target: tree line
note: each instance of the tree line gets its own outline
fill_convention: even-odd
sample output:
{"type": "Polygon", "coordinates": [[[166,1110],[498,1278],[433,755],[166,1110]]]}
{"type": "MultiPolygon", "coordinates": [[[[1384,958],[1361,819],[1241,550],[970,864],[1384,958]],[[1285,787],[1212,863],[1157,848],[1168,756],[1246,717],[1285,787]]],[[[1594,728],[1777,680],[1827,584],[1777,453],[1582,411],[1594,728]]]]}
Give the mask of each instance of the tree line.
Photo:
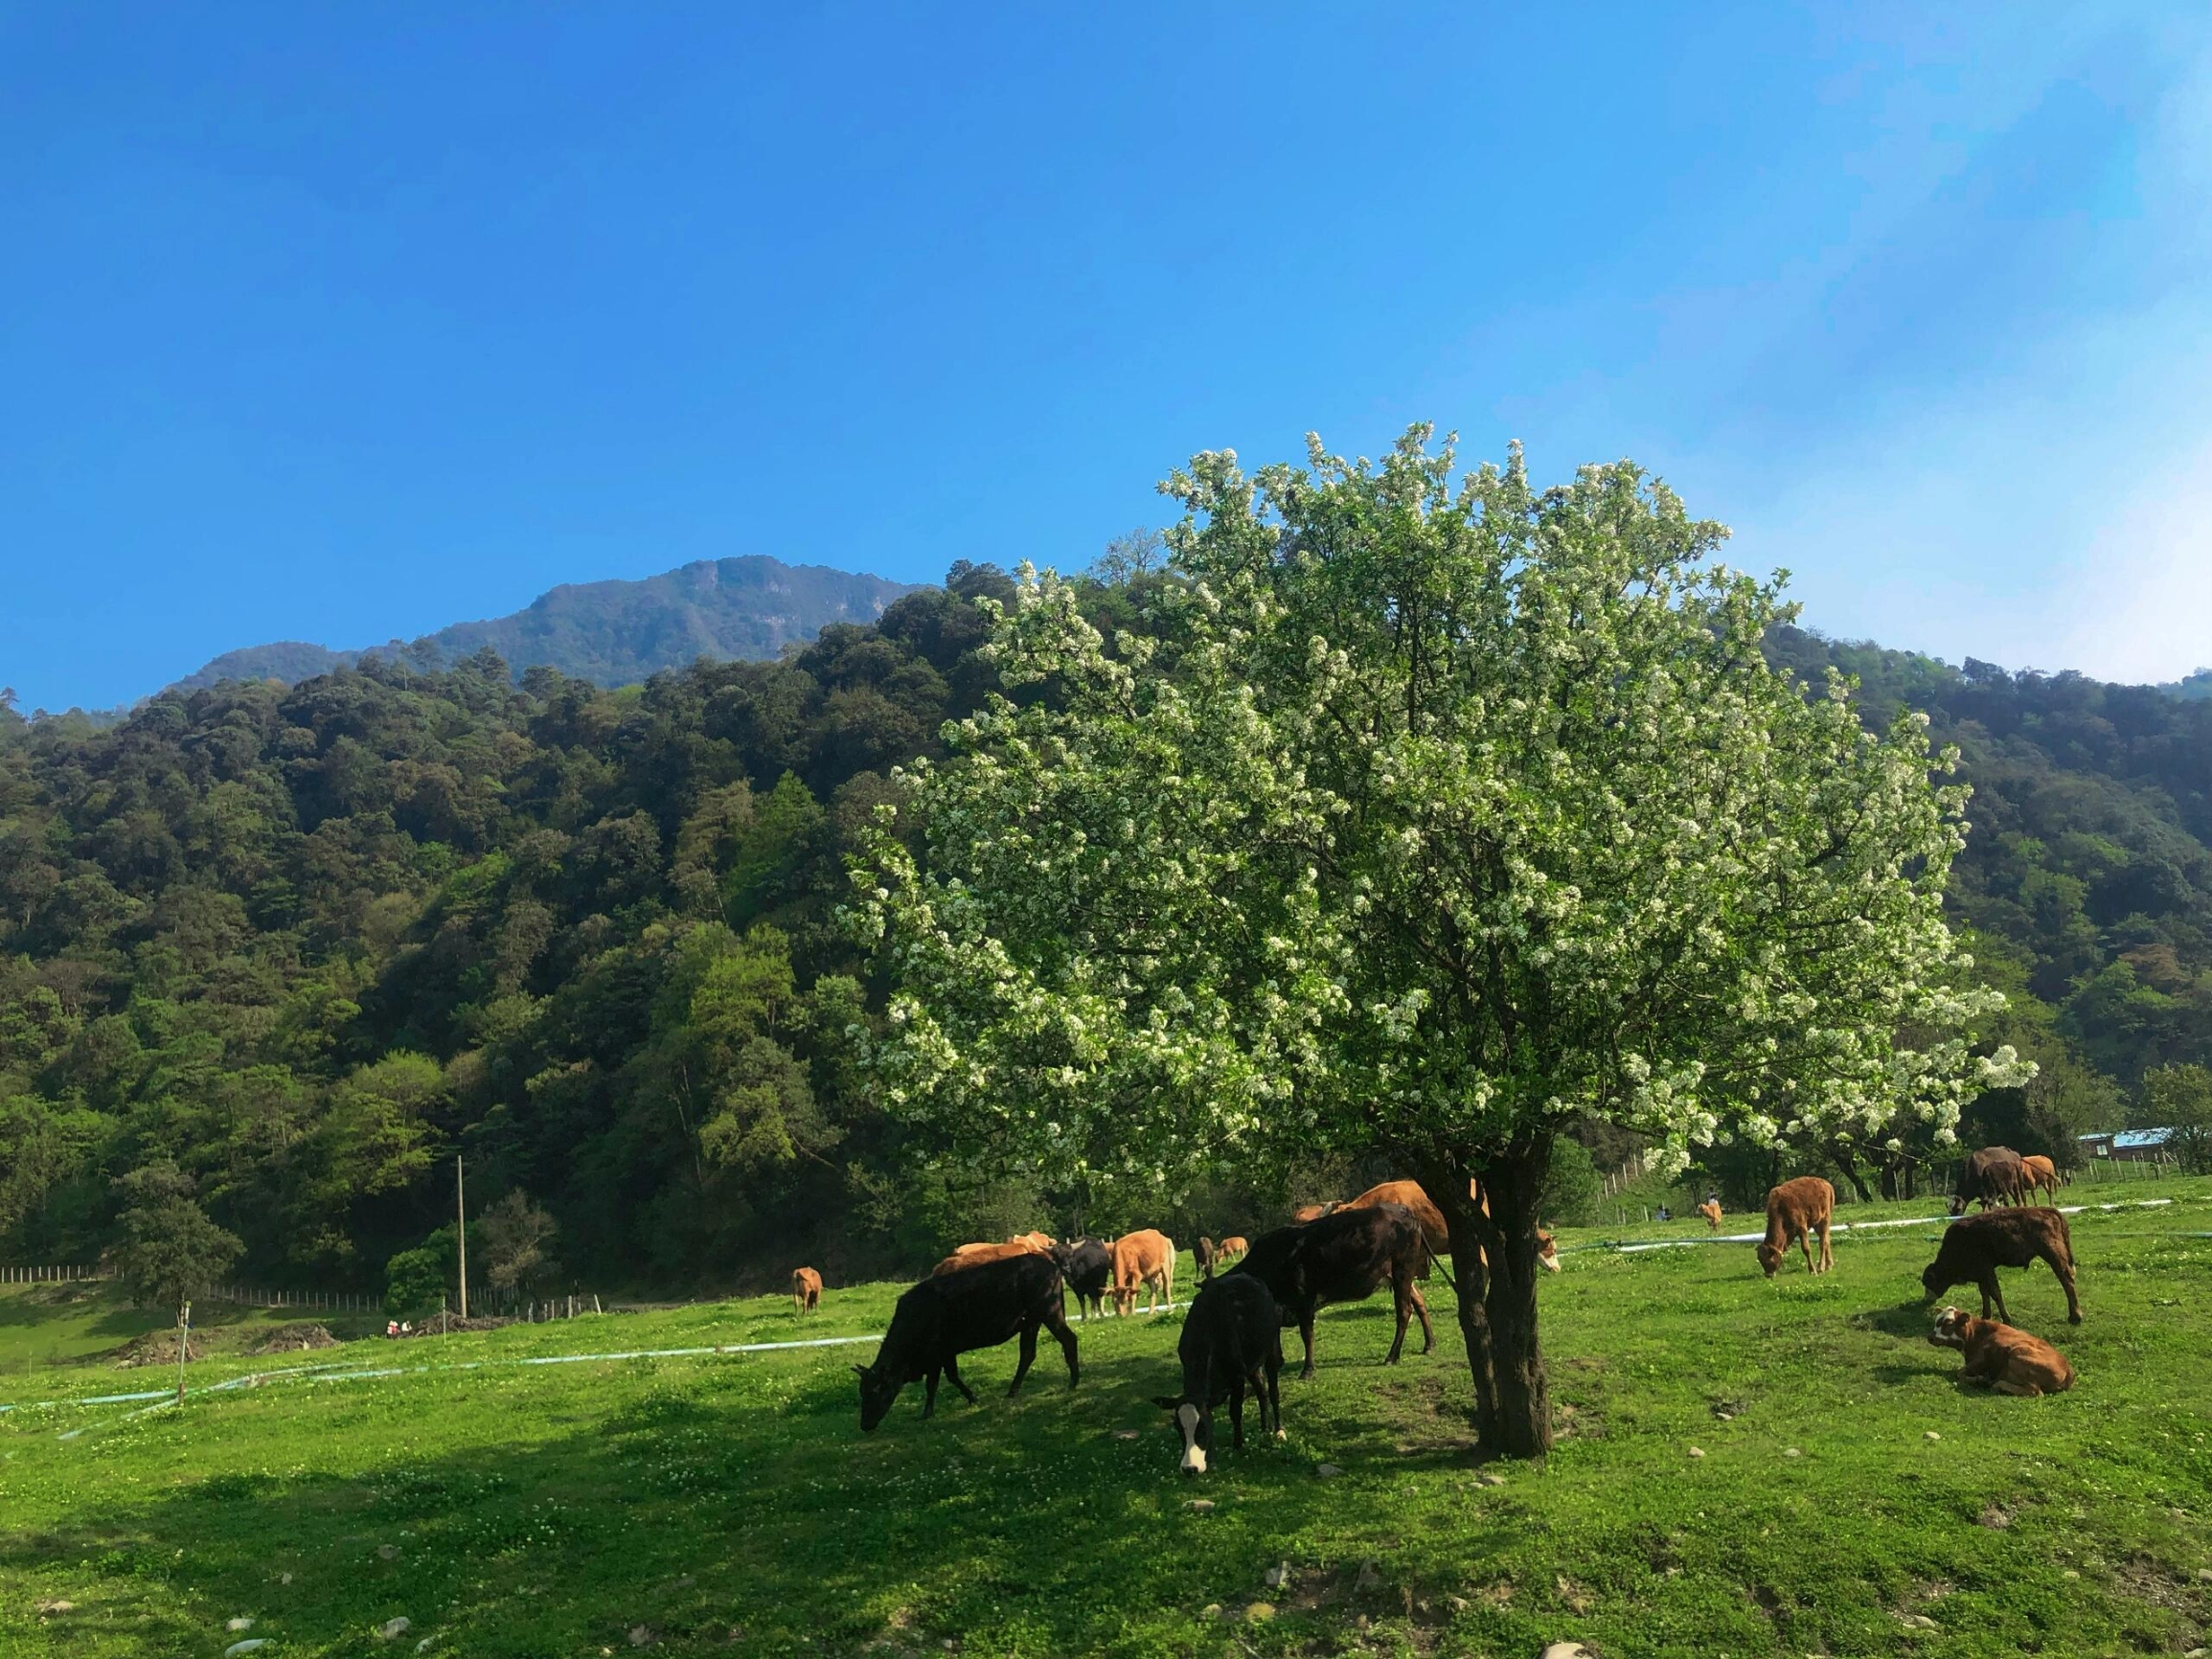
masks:
{"type": "MultiPolygon", "coordinates": [[[[1017,701],[1058,695],[1051,684],[1007,688],[989,644],[993,606],[1015,602],[1007,574],[965,563],[865,626],[838,625],[775,663],[703,662],[616,692],[483,653],[447,670],[381,659],[291,688],[240,681],[162,695],[116,724],[0,714],[0,1253],[20,1260],[114,1260],[153,1275],[178,1250],[268,1283],[427,1294],[450,1276],[450,1159],[463,1154],[486,1207],[487,1247],[513,1287],[548,1293],[579,1282],[672,1291],[769,1282],[802,1257],[848,1276],[907,1270],[954,1243],[1035,1225],[1110,1232],[1129,1223],[1250,1231],[1295,1196],[1341,1196],[1389,1161],[1354,1152],[1196,1170],[1171,1192],[1101,1178],[1070,1185],[958,1157],[940,1128],[887,1104],[871,1071],[897,977],[840,917],[900,766],[945,757],[945,731],[1011,688],[1017,701]]],[[[1942,665],[1780,628],[1766,648],[1813,682],[1833,663],[1859,676],[1859,712],[1875,728],[1909,705],[1961,749],[1974,829],[1954,867],[1948,912],[2010,1006],[1990,1035],[2038,1062],[2036,1079],[1970,1104],[1966,1133],[2070,1158],[2073,1135],[2160,1107],[2185,1112],[2212,1046],[2212,705],[2083,680],[1942,665]]],[[[1160,593],[1185,580],[1132,536],[1069,593],[1102,638],[1155,630],[1160,593]]],[[[1617,1163],[1634,1140],[1594,1120],[1555,1151],[1550,1207],[1587,1205],[1592,1163],[1617,1163]]],[[[1815,1144],[1793,1151],[1872,1191],[1908,1179],[1938,1148],[1912,1145],[1892,1158],[1815,1144]]],[[[1775,1153],[1736,1145],[1700,1150],[1699,1173],[1743,1199],[1764,1189],[1775,1153]]]]}

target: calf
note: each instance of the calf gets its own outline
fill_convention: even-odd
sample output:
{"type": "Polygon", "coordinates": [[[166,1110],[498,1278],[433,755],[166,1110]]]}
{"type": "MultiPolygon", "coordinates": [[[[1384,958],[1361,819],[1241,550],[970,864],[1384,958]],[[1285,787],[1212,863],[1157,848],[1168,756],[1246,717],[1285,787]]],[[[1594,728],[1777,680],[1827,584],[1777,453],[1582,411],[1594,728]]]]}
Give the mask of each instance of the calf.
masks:
{"type": "Polygon", "coordinates": [[[1834,1264],[1829,1234],[1836,1196],[1832,1185],[1820,1177],[1803,1176],[1773,1187],[1767,1196],[1766,1236],[1755,1251],[1767,1278],[1774,1277],[1790,1242],[1800,1243],[1809,1270],[1816,1274],[1828,1271],[1834,1264]],[[1811,1238],[1816,1230],[1819,1240],[1819,1259],[1815,1265],[1811,1238]]]}
{"type": "Polygon", "coordinates": [[[2033,1398],[2071,1389],[2076,1377],[2065,1357],[2049,1343],[2008,1325],[1973,1317],[1957,1307],[1946,1307],[1938,1316],[1929,1339],[1932,1345],[1961,1350],[1964,1356],[1964,1375],[1970,1380],[1987,1384],[2001,1394],[2033,1398]]]}
{"type": "Polygon", "coordinates": [[[791,1276],[791,1283],[795,1313],[802,1314],[818,1309],[823,1289],[823,1284],[820,1274],[812,1268],[804,1266],[794,1270],[791,1276]]]}
{"type": "Polygon", "coordinates": [[[2039,1259],[2048,1263],[2061,1283],[2067,1300],[2069,1323],[2082,1322],[2068,1224],[2058,1209],[2037,1207],[1989,1211],[1952,1221],[1947,1229],[1935,1259],[1922,1274],[1924,1288],[1929,1302],[1955,1284],[1973,1284],[1981,1290],[1983,1318],[1988,1318],[1993,1302],[1999,1319],[2010,1323],[1996,1271],[1998,1267],[2026,1268],[2039,1259]]]}
{"type": "Polygon", "coordinates": [[[1043,1254],[1023,1241],[1015,1240],[1001,1243],[968,1243],[957,1247],[953,1253],[937,1263],[932,1270],[932,1276],[941,1276],[982,1264],[1026,1256],[1043,1254]]]}
{"type": "Polygon", "coordinates": [[[1148,1290],[1147,1313],[1154,1312],[1163,1301],[1172,1306],[1172,1289],[1175,1252],[1174,1242],[1158,1230],[1145,1229],[1128,1235],[1113,1243],[1113,1292],[1117,1313],[1125,1317],[1133,1313],[1139,1288],[1148,1290]]]}
{"type": "Polygon", "coordinates": [[[1249,1248],[1248,1240],[1242,1236],[1230,1236],[1220,1242],[1216,1247],[1214,1259],[1217,1268],[1224,1268],[1232,1261],[1243,1257],[1249,1248]]]}
{"type": "Polygon", "coordinates": [[[1971,1153],[1963,1165],[1950,1209],[1951,1216],[1963,1215],[1970,1203],[1978,1200],[1986,1211],[1997,1203],[2025,1203],[2033,1191],[2025,1163],[2015,1150],[2001,1146],[1986,1148],[1971,1153]]]}
{"type": "Polygon", "coordinates": [[[2031,1193],[2043,1192],[2055,1199],[2062,1183],[2053,1159],[2040,1155],[2025,1155],[2022,1160],[2031,1193]]]}
{"type": "Polygon", "coordinates": [[[1055,1246],[1055,1241],[1051,1237],[1040,1232],[1034,1231],[1012,1237],[1007,1242],[1023,1244],[1037,1253],[1049,1254],[1055,1246]]]}
{"type": "Polygon", "coordinates": [[[1064,1321],[1061,1271],[1050,1258],[1026,1251],[1015,1256],[921,1282],[901,1295],[873,1364],[854,1368],[860,1383],[862,1431],[874,1432],[907,1382],[925,1382],[924,1420],[932,1415],[941,1373],[973,1404],[975,1397],[957,1370],[959,1353],[997,1346],[1018,1334],[1021,1350],[1008,1397],[1015,1396],[1036,1356],[1038,1328],[1051,1329],[1063,1351],[1072,1387],[1081,1379],[1076,1336],[1064,1321]]]}
{"type": "Polygon", "coordinates": [[[1708,1221],[1709,1231],[1718,1232],[1722,1224],[1722,1209],[1717,1198],[1709,1198],[1697,1207],[1697,1212],[1708,1221]]]}
{"type": "Polygon", "coordinates": [[[1361,1209],[1336,1209],[1313,1221],[1276,1230],[1261,1237],[1228,1277],[1249,1275],[1265,1284],[1277,1304],[1280,1324],[1299,1326],[1304,1346],[1303,1377],[1313,1374],[1313,1324],[1318,1310],[1324,1304],[1363,1300],[1388,1280],[1394,1289],[1396,1333],[1385,1363],[1399,1362],[1409,1319],[1418,1312],[1425,1335],[1424,1354],[1433,1349],[1433,1329],[1415,1280],[1427,1250],[1419,1223],[1403,1206],[1383,1205],[1361,1209]]]}
{"type": "Polygon", "coordinates": [[[1085,1238],[1072,1240],[1056,1248],[1054,1258],[1061,1268],[1066,1288],[1075,1293],[1083,1318],[1087,1322],[1095,1310],[1103,1315],[1104,1298],[1112,1277],[1113,1254],[1109,1244],[1095,1239],[1085,1238]]]}
{"type": "Polygon", "coordinates": [[[1183,1391],[1176,1397],[1155,1397],[1155,1403],[1174,1414],[1183,1441],[1182,1472],[1188,1475],[1205,1474],[1213,1441],[1213,1407],[1226,1398],[1230,1406],[1234,1448],[1243,1446],[1243,1403],[1248,1388],[1258,1402],[1261,1430],[1266,1432],[1271,1409],[1274,1431],[1282,1437],[1278,1378],[1282,1363],[1279,1313],[1271,1294],[1260,1280],[1246,1275],[1226,1275],[1204,1285],[1191,1304],[1178,1343],[1183,1391]]]}
{"type": "Polygon", "coordinates": [[[1217,1250],[1212,1239],[1202,1236],[1197,1240],[1194,1248],[1195,1264],[1202,1282],[1210,1282],[1217,1258],[1217,1250]]]}

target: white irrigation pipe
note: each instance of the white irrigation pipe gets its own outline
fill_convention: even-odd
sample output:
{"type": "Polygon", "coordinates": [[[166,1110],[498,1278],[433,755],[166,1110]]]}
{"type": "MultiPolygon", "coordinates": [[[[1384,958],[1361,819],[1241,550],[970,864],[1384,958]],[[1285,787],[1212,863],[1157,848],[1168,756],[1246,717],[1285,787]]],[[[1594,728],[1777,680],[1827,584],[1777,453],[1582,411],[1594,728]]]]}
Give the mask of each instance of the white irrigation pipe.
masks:
{"type": "MultiPolygon", "coordinates": [[[[193,1396],[218,1393],[295,1377],[320,1381],[365,1380],[399,1375],[470,1371],[509,1366],[541,1366],[650,1358],[760,1353],[880,1342],[882,1332],[838,1337],[602,1352],[518,1356],[410,1366],[346,1370],[337,1365],[292,1367],[275,1371],[251,1373],[188,1390],[193,1396]]],[[[94,1397],[0,1405],[0,1413],[52,1407],[159,1401],[148,1411],[174,1403],[174,1392],[167,1389],[94,1397]]],[[[1170,1311],[1190,1305],[1167,1303],[1146,1312],[1170,1311]]],[[[125,1418],[146,1414],[142,1411],[125,1414],[125,1418]]]]}
{"type": "MultiPolygon", "coordinates": [[[[1606,1242],[1571,1247],[1569,1251],[1596,1249],[1627,1253],[1638,1253],[1663,1249],[1724,1243],[1762,1242],[1767,1235],[1763,1232],[1732,1235],[1712,1235],[1685,1239],[1630,1243],[1606,1242]]],[[[1831,1225],[1833,1233],[1932,1225],[1959,1218],[1947,1214],[1943,1216],[1849,1223],[1837,1222],[1831,1225]]],[[[2168,1197],[2149,1200],[2124,1201],[2105,1204],[2059,1207],[2063,1215],[2078,1215],[2091,1209],[2103,1212],[2171,1205],[2175,1200],[2168,1197]]]]}

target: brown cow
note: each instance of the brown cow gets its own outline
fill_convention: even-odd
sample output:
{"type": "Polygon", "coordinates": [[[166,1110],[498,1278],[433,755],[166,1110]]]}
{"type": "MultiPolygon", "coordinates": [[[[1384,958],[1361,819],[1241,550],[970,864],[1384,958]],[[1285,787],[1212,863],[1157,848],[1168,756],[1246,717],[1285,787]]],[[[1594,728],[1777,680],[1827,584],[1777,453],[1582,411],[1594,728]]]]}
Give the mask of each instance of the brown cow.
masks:
{"type": "Polygon", "coordinates": [[[1999,1319],[2010,1322],[1995,1271],[1999,1267],[2027,1268],[2040,1259],[2049,1264],[2066,1295],[2071,1324],[2082,1322],[2067,1220],[2060,1211],[2047,1207],[2019,1207],[1989,1212],[1952,1221],[1946,1230],[1936,1258],[1923,1273],[1924,1289],[1929,1302],[1955,1284],[1975,1284],[1982,1292],[1984,1319],[1994,1303],[1999,1319]]]}
{"type": "Polygon", "coordinates": [[[1134,1312],[1137,1293],[1141,1287],[1149,1291],[1146,1312],[1153,1312],[1163,1301],[1171,1305],[1175,1248],[1169,1237],[1152,1228],[1128,1235],[1114,1242],[1112,1293],[1118,1314],[1127,1317],[1134,1312]]]}
{"type": "Polygon", "coordinates": [[[2021,1159],[2027,1173],[2030,1193],[2045,1192],[2055,1199],[2062,1184],[2060,1176],[2053,1160],[2041,1155],[2026,1155],[2021,1159]]]}
{"type": "Polygon", "coordinates": [[[1293,1224],[1306,1224],[1322,1217],[1334,1211],[1337,1206],[1334,1200],[1297,1207],[1293,1212],[1293,1224]]]}
{"type": "Polygon", "coordinates": [[[1819,1177],[1804,1175],[1771,1188],[1767,1197],[1766,1237],[1755,1250],[1766,1276],[1774,1277],[1790,1242],[1800,1243],[1810,1273],[1824,1273],[1834,1265],[1829,1235],[1835,1201],[1833,1185],[1819,1177]],[[1819,1258],[1816,1265],[1812,1249],[1812,1236],[1816,1230],[1819,1239],[1819,1258]]]}
{"type": "Polygon", "coordinates": [[[1722,1222],[1722,1211],[1719,1199],[1708,1199],[1697,1207],[1697,1212],[1707,1220],[1710,1231],[1719,1232],[1722,1222]]]}
{"type": "Polygon", "coordinates": [[[819,1273],[811,1268],[803,1266],[792,1271],[791,1284],[795,1313],[802,1314],[818,1309],[823,1290],[823,1282],[819,1273]]]}
{"type": "Polygon", "coordinates": [[[1194,1259],[1197,1269],[1202,1282],[1210,1282],[1217,1258],[1217,1250],[1212,1239],[1201,1235],[1194,1247],[1194,1259]]]}
{"type": "Polygon", "coordinates": [[[1214,1261],[1216,1268],[1224,1268],[1233,1261],[1244,1255],[1249,1249],[1248,1239],[1242,1236],[1231,1236],[1221,1240],[1215,1248],[1214,1261]]]}
{"type": "Polygon", "coordinates": [[[2019,1154],[2008,1148],[1995,1145],[1970,1153],[1962,1169],[1950,1209],[1951,1216],[1963,1215],[1970,1203],[1978,1200],[1986,1211],[1998,1203],[2026,1204],[2033,1192],[2026,1166],[2019,1154]]]}
{"type": "Polygon", "coordinates": [[[1045,1254],[1021,1241],[966,1243],[956,1248],[954,1252],[936,1264],[932,1271],[933,1277],[991,1262],[1027,1255],[1045,1254]]]}
{"type": "Polygon", "coordinates": [[[1050,1254],[1056,1242],[1051,1237],[1036,1230],[1025,1234],[1011,1237],[1007,1242],[1025,1244],[1036,1253],[1050,1254]]]}
{"type": "Polygon", "coordinates": [[[2074,1385],[2075,1374],[2065,1357],[2048,1342],[2002,1323],[1974,1317],[1954,1307],[1941,1310],[1929,1338],[1931,1345],[1960,1350],[1964,1356],[1964,1377],[1984,1384],[2004,1395],[2032,1398],[2067,1391],[2074,1385]]]}

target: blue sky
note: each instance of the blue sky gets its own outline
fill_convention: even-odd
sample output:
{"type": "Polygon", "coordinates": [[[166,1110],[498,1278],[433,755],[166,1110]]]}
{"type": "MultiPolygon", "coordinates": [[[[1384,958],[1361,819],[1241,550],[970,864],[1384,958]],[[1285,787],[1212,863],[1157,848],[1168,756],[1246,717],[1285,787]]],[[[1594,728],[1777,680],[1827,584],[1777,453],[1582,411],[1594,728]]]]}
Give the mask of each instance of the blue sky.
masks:
{"type": "Polygon", "coordinates": [[[1471,456],[1523,439],[1539,476],[1631,455],[1737,531],[1731,562],[1790,568],[1813,625],[1943,653],[2133,679],[2174,677],[2212,659],[2212,14],[2193,5],[1744,8],[960,7],[0,7],[0,676],[29,707],[127,701],[232,647],[284,638],[356,646],[513,609],[546,587],[750,552],[933,580],[954,557],[1083,564],[1116,532],[1163,517],[1151,485],[1197,448],[1292,459],[1311,427],[1340,450],[1372,452],[1416,418],[1457,428],[1471,456]]]}

